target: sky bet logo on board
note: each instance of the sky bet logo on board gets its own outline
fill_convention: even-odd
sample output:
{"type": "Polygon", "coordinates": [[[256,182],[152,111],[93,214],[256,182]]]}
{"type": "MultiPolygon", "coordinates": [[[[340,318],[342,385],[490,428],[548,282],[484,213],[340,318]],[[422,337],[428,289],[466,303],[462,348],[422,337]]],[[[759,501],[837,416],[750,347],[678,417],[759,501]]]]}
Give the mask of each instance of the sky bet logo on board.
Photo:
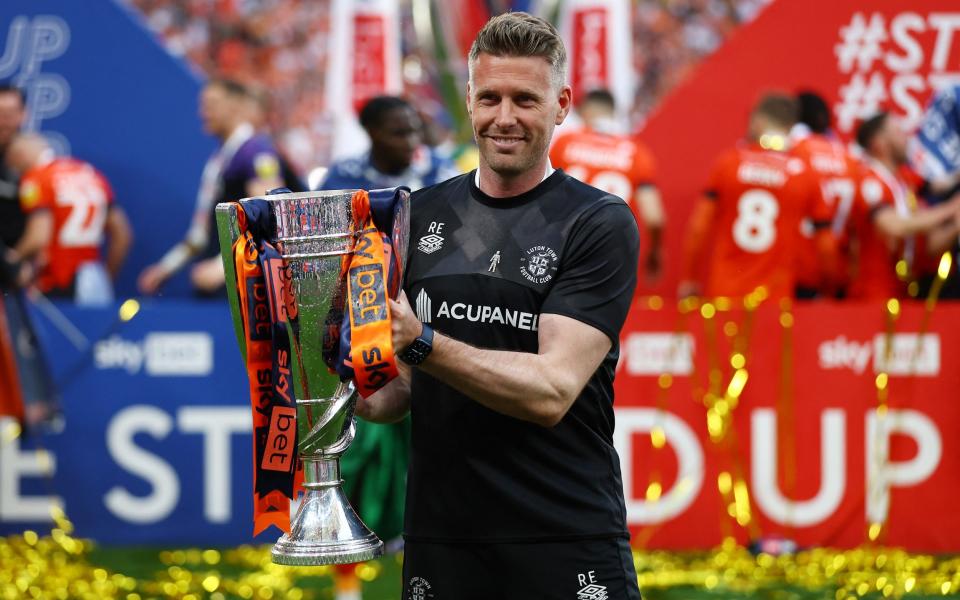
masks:
{"type": "Polygon", "coordinates": [[[206,376],[213,372],[213,340],[210,334],[205,332],[157,332],[148,334],[142,341],[127,340],[115,335],[96,343],[94,347],[94,364],[97,369],[124,369],[131,375],[137,374],[143,371],[150,376],[206,376]]]}
{"type": "Polygon", "coordinates": [[[841,335],[834,339],[822,342],[818,348],[818,362],[821,369],[848,369],[859,375],[865,373],[870,365],[875,373],[885,372],[891,375],[937,376],[940,372],[941,362],[941,342],[938,334],[897,333],[889,337],[883,334],[876,334],[872,340],[862,341],[853,340],[841,335]]]}

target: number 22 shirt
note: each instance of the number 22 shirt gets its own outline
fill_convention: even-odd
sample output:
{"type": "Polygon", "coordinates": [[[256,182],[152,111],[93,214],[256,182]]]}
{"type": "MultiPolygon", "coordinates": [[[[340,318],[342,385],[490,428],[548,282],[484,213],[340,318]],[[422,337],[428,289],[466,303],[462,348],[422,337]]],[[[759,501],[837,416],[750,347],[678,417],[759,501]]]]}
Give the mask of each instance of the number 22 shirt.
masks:
{"type": "Polygon", "coordinates": [[[72,283],[79,266],[85,262],[100,260],[100,246],[103,241],[108,210],[113,201],[113,192],[105,177],[90,164],[73,158],[57,158],[47,163],[30,169],[23,176],[20,189],[20,200],[23,211],[28,214],[38,210],[51,210],[53,218],[53,234],[45,253],[37,284],[40,290],[46,292],[56,288],[68,288],[72,283]]]}

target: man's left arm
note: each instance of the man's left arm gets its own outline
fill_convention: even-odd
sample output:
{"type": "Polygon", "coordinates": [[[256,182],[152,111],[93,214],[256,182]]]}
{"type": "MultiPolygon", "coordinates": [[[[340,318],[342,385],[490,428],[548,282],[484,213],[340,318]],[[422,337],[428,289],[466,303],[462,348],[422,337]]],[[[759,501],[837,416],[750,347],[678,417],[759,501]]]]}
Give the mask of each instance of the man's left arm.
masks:
{"type": "Polygon", "coordinates": [[[665,214],[660,193],[657,187],[651,183],[645,183],[637,188],[635,199],[638,211],[648,236],[648,249],[644,264],[645,274],[649,284],[659,279],[662,269],[661,247],[662,235],[665,223],[665,214]]]}
{"type": "Polygon", "coordinates": [[[49,189],[45,186],[43,177],[34,170],[30,170],[22,178],[19,189],[19,198],[21,210],[26,214],[26,220],[24,232],[13,248],[14,253],[19,259],[33,261],[37,259],[48,246],[53,238],[54,232],[54,221],[53,208],[49,189]]]}
{"type": "MultiPolygon", "coordinates": [[[[435,333],[432,353],[420,367],[423,371],[494,411],[547,427],[555,426],[563,417],[611,347],[611,340],[599,330],[572,318],[559,315],[543,314],[539,322],[539,350],[538,354],[481,349],[439,333],[435,333]]],[[[398,348],[405,348],[421,332],[421,325],[404,298],[391,304],[395,322],[395,343],[398,348]]]]}
{"type": "Polygon", "coordinates": [[[24,232],[14,248],[15,255],[26,260],[35,260],[45,248],[49,245],[54,233],[54,219],[51,209],[41,208],[30,212],[27,217],[24,232]]]}
{"type": "MultiPolygon", "coordinates": [[[[565,262],[542,307],[538,330],[538,353],[528,353],[477,348],[439,333],[435,334],[432,353],[418,368],[494,411],[548,427],[554,426],[562,419],[618,338],[635,290],[639,233],[628,207],[619,200],[595,211],[594,217],[572,233],[565,262]]],[[[398,302],[392,302],[394,347],[399,350],[409,345],[423,329],[404,297],[398,302]]]]}

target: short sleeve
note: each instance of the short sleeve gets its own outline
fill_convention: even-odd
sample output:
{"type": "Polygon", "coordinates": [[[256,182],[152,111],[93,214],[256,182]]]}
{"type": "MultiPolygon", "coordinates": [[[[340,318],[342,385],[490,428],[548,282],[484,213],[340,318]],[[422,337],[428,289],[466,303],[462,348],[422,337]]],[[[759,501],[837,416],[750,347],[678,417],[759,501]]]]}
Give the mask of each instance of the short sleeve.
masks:
{"type": "Polygon", "coordinates": [[[243,180],[248,182],[252,180],[269,180],[281,177],[281,167],[279,157],[276,151],[268,141],[261,137],[255,137],[248,142],[239,150],[235,164],[238,173],[243,180]]]}
{"type": "Polygon", "coordinates": [[[825,199],[822,188],[818,179],[812,170],[805,168],[799,176],[802,182],[804,194],[808,199],[809,203],[808,216],[812,221],[814,226],[817,228],[829,227],[832,221],[833,212],[825,199]]]}
{"type": "Polygon", "coordinates": [[[641,141],[636,141],[636,149],[633,167],[633,180],[637,182],[638,187],[646,185],[654,185],[656,177],[656,166],[654,158],[649,149],[641,141]]]}
{"type": "Polygon", "coordinates": [[[556,282],[549,292],[541,308],[541,313],[563,315],[593,326],[607,335],[615,347],[632,301],[637,282],[637,271],[639,244],[639,233],[636,221],[627,205],[620,201],[611,202],[609,196],[597,201],[600,206],[581,218],[573,230],[564,251],[561,268],[556,282]]]}
{"type": "Polygon", "coordinates": [[[712,200],[716,200],[719,196],[724,183],[727,165],[730,160],[730,153],[725,153],[716,160],[711,169],[706,187],[703,190],[703,195],[712,200]]]}
{"type": "Polygon", "coordinates": [[[884,203],[886,194],[883,185],[878,178],[872,175],[867,175],[862,180],[860,184],[860,194],[866,206],[873,208],[877,207],[884,203]]]}

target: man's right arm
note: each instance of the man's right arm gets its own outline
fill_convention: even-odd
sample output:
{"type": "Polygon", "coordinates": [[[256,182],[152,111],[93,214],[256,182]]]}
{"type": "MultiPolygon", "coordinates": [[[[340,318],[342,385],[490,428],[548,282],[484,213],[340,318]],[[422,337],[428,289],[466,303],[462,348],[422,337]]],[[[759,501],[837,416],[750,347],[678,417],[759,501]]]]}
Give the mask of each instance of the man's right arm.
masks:
{"type": "Polygon", "coordinates": [[[355,413],[358,417],[371,422],[380,423],[391,423],[399,421],[410,411],[410,389],[411,371],[409,367],[398,360],[397,364],[399,375],[379,391],[367,398],[358,395],[355,413]]]}
{"type": "Polygon", "coordinates": [[[682,249],[680,279],[677,293],[680,298],[701,295],[702,287],[699,281],[699,274],[703,270],[701,264],[706,240],[710,239],[717,209],[716,202],[713,198],[704,195],[697,201],[687,225],[687,231],[684,238],[682,249]]]}
{"type": "Polygon", "coordinates": [[[920,233],[926,233],[950,221],[960,209],[960,194],[949,201],[929,208],[922,208],[910,216],[901,216],[892,205],[882,205],[874,214],[873,220],[877,228],[884,234],[890,237],[898,239],[920,233]]]}
{"type": "Polygon", "coordinates": [[[162,256],[160,260],[146,267],[141,273],[138,279],[138,287],[142,294],[152,295],[158,292],[161,286],[171,277],[184,267],[207,246],[208,238],[208,221],[210,217],[210,208],[202,203],[199,197],[191,223],[184,239],[178,242],[162,256]]]}

